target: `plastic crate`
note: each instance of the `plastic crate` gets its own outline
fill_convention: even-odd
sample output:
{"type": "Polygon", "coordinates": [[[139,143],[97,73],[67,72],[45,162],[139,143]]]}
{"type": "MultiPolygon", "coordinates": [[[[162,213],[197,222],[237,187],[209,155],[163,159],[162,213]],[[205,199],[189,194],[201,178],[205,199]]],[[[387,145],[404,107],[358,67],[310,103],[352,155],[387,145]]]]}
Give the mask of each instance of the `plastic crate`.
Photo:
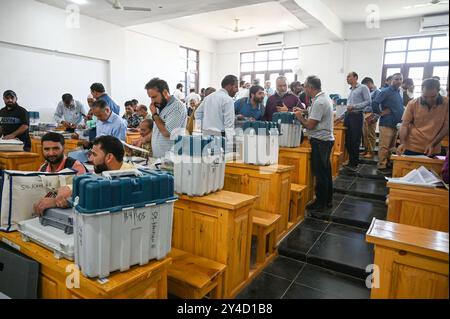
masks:
{"type": "Polygon", "coordinates": [[[243,126],[243,159],[244,163],[258,165],[269,165],[278,164],[279,142],[279,124],[272,122],[255,121],[253,122],[246,122],[243,126]]]}
{"type": "Polygon", "coordinates": [[[112,272],[119,270],[124,272],[134,265],[144,265],[153,259],[162,259],[170,252],[171,246],[173,211],[173,204],[176,199],[174,195],[174,181],[171,175],[164,173],[144,170],[140,171],[126,171],[104,172],[104,176],[88,175],[77,176],[74,180],[73,200],[75,209],[74,224],[75,246],[75,261],[85,276],[105,278],[112,272]]]}
{"type": "Polygon", "coordinates": [[[186,194],[190,196],[202,196],[223,189],[224,185],[225,169],[224,146],[226,140],[222,137],[182,136],[181,136],[177,138],[175,145],[174,168],[175,190],[178,193],[186,194]]]}

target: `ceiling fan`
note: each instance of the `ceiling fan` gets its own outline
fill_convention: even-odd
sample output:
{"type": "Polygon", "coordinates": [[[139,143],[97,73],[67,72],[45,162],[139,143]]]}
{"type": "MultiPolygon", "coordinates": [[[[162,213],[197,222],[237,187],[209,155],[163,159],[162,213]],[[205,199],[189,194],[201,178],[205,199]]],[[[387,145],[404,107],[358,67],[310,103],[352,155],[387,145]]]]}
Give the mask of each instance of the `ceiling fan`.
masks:
{"type": "Polygon", "coordinates": [[[104,0],[112,6],[112,8],[119,10],[130,11],[136,11],[151,12],[152,10],[151,8],[135,7],[123,6],[120,1],[121,0],[104,0]]]}
{"type": "Polygon", "coordinates": [[[239,27],[239,23],[240,19],[236,18],[232,20],[236,21],[235,22],[235,26],[234,28],[222,27],[222,28],[232,32],[237,33],[247,31],[253,29],[254,29],[254,27],[242,28],[239,27]]]}
{"type": "Polygon", "coordinates": [[[448,5],[449,3],[449,1],[435,0],[431,0],[430,2],[413,5],[402,7],[405,9],[410,9],[427,7],[431,6],[444,5],[448,5]]]}

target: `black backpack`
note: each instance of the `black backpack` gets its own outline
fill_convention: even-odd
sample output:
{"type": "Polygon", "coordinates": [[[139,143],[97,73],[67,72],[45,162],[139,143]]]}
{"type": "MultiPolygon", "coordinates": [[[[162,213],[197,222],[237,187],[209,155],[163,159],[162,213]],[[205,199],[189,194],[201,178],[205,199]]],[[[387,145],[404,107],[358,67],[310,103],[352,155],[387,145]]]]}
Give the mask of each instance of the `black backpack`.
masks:
{"type": "MultiPolygon", "coordinates": [[[[68,156],[65,162],[64,169],[70,168],[71,169],[77,160],[74,159],[68,156]]],[[[48,165],[48,163],[46,163],[40,168],[40,172],[46,172],[48,165]]],[[[80,162],[83,167],[85,168],[86,172],[88,171],[84,165],[84,164],[80,162]]]]}

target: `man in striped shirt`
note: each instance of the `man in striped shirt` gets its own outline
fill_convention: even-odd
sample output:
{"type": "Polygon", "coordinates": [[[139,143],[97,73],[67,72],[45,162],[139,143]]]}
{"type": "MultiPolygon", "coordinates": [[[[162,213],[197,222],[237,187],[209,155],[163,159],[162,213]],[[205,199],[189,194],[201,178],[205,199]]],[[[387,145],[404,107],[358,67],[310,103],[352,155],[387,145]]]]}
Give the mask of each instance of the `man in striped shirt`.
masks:
{"type": "Polygon", "coordinates": [[[187,116],[187,111],[185,105],[179,100],[170,94],[167,82],[158,78],[154,78],[147,83],[145,87],[148,95],[151,99],[151,103],[150,110],[154,124],[152,136],[152,145],[153,157],[158,158],[164,157],[165,153],[172,149],[176,136],[184,133],[187,116]]]}

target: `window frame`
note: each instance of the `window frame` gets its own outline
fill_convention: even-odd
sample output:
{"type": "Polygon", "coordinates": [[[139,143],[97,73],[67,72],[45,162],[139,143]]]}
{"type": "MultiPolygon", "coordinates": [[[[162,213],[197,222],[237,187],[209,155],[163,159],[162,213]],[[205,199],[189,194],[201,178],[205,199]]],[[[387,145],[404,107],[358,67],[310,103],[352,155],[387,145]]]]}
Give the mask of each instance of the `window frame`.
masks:
{"type": "MultiPolygon", "coordinates": [[[[290,73],[294,73],[294,78],[296,82],[298,76],[292,69],[288,69],[284,68],[284,63],[287,61],[298,61],[299,57],[299,47],[288,47],[284,48],[273,48],[261,50],[247,51],[240,52],[240,64],[239,62],[240,78],[241,80],[245,77],[250,75],[252,83],[256,78],[256,74],[264,74],[264,81],[270,80],[270,75],[276,73],[280,75],[284,75],[290,73]],[[297,57],[285,59],[284,56],[284,51],[293,49],[297,49],[297,57]],[[281,62],[281,69],[269,70],[269,62],[281,62]],[[255,57],[257,53],[261,52],[266,52],[267,58],[263,61],[256,61],[255,57]],[[265,70],[255,71],[255,63],[259,63],[264,61],[267,65],[265,70]],[[281,59],[270,59],[270,51],[281,51],[281,59]],[[242,64],[253,63],[253,71],[242,71],[242,64]],[[252,61],[243,62],[242,56],[246,54],[253,54],[253,58],[252,61]]],[[[259,85],[263,86],[264,82],[259,85]]]]}
{"type": "MultiPolygon", "coordinates": [[[[396,68],[400,68],[402,74],[404,78],[409,78],[409,68],[422,67],[424,68],[423,80],[429,78],[433,76],[434,67],[445,66],[449,66],[449,61],[431,62],[432,51],[449,50],[449,46],[442,48],[437,48],[433,49],[434,39],[438,37],[443,37],[448,35],[444,33],[437,33],[439,34],[422,35],[406,37],[394,38],[386,38],[384,42],[383,64],[382,69],[382,83],[384,83],[388,75],[387,73],[387,69],[396,68]],[[421,51],[428,51],[428,62],[408,63],[407,61],[409,52],[418,52],[421,51]],[[430,45],[429,49],[417,49],[409,50],[410,41],[419,38],[431,38],[430,45]],[[386,64],[386,55],[392,53],[405,53],[405,59],[404,63],[390,64],[386,64]],[[397,51],[386,51],[387,45],[389,41],[395,41],[398,40],[407,40],[406,45],[406,49],[397,51]]],[[[447,75],[447,87],[449,84],[449,75],[447,75]]],[[[416,86],[421,84],[415,83],[416,86]]]]}
{"type": "Polygon", "coordinates": [[[195,82],[194,89],[199,93],[199,86],[200,64],[200,51],[192,48],[183,46],[179,46],[179,50],[183,49],[186,50],[186,56],[183,57],[179,54],[179,60],[185,62],[185,70],[179,70],[180,74],[184,72],[184,79],[180,79],[180,83],[184,84],[184,93],[186,97],[188,95],[191,88],[190,74],[193,73],[195,74],[195,82]],[[196,70],[189,70],[189,62],[196,62],[196,70]],[[195,60],[189,59],[189,55],[191,51],[195,52],[196,58],[195,60]]]}

